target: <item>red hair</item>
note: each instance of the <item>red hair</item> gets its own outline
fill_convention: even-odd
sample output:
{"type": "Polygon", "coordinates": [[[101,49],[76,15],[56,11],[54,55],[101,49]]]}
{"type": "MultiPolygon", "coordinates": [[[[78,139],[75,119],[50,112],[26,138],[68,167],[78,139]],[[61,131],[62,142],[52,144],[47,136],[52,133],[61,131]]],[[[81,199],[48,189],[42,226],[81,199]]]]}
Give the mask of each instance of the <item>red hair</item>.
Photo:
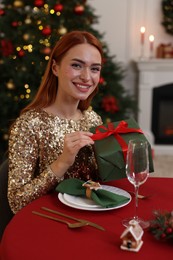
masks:
{"type": "MultiPolygon", "coordinates": [[[[50,105],[55,101],[57,93],[58,87],[58,78],[53,74],[52,69],[52,64],[54,59],[59,65],[67,51],[78,44],[88,43],[92,45],[97,48],[101,55],[101,56],[103,60],[103,53],[102,46],[98,39],[92,34],[88,32],[84,31],[73,31],[66,34],[58,41],[53,49],[46,69],[41,83],[37,93],[35,97],[32,102],[21,111],[21,113],[23,113],[31,109],[35,109],[44,108],[50,105]]],[[[89,106],[93,97],[94,97],[98,90],[98,85],[95,90],[90,95],[86,100],[81,100],[79,103],[78,108],[82,110],[86,110],[89,106]]]]}

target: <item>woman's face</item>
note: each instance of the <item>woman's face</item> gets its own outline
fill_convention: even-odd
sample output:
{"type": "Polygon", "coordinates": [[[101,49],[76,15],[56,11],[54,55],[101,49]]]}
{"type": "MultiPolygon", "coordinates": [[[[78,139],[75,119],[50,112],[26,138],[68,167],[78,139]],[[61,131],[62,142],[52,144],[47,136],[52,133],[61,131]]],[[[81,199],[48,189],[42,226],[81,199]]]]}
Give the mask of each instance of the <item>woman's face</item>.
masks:
{"type": "Polygon", "coordinates": [[[55,61],[52,67],[53,72],[58,78],[58,96],[64,97],[69,99],[70,98],[77,100],[84,100],[88,98],[88,97],[94,90],[97,86],[99,81],[101,68],[101,56],[99,51],[93,46],[89,44],[85,43],[83,44],[79,44],[69,50],[63,58],[60,64],[56,64],[55,61]]]}

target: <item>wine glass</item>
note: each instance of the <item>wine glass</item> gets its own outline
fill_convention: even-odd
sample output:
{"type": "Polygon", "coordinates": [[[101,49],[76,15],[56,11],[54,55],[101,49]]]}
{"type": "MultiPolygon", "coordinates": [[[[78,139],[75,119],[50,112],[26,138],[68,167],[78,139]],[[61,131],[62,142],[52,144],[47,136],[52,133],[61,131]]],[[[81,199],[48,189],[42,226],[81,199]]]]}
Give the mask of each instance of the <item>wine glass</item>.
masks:
{"type": "Polygon", "coordinates": [[[128,226],[137,222],[143,229],[148,227],[150,223],[139,218],[137,213],[138,205],[138,194],[139,186],[143,184],[147,179],[149,175],[149,162],[148,149],[148,145],[147,141],[143,141],[138,139],[135,140],[130,140],[128,146],[127,154],[126,167],[126,174],[129,181],[134,185],[135,189],[135,214],[133,218],[131,218],[123,220],[123,225],[127,227],[128,226]]]}

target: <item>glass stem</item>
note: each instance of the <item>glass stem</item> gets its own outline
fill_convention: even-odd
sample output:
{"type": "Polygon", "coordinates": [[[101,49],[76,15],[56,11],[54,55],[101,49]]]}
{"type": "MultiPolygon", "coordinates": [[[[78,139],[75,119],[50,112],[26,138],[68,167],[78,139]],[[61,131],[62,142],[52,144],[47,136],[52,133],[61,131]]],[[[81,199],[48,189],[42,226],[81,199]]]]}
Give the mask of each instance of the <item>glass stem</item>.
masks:
{"type": "Polygon", "coordinates": [[[135,209],[134,220],[138,221],[138,195],[139,185],[135,185],[135,209]]]}

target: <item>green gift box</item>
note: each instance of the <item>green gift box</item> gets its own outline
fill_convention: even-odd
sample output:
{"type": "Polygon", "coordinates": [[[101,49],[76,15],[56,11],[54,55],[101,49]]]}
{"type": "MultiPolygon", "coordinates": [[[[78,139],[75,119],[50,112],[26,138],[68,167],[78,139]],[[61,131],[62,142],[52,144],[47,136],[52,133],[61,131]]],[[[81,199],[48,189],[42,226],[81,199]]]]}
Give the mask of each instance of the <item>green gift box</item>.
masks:
{"type": "Polygon", "coordinates": [[[95,140],[94,147],[95,154],[98,166],[99,174],[102,181],[108,181],[115,180],[123,178],[126,178],[125,167],[126,157],[128,142],[132,139],[137,139],[144,140],[148,142],[149,156],[149,172],[153,172],[154,170],[152,156],[151,146],[150,144],[135,120],[133,119],[129,119],[127,120],[109,123],[106,125],[102,125],[91,129],[91,132],[94,133],[93,140],[95,140]]]}

